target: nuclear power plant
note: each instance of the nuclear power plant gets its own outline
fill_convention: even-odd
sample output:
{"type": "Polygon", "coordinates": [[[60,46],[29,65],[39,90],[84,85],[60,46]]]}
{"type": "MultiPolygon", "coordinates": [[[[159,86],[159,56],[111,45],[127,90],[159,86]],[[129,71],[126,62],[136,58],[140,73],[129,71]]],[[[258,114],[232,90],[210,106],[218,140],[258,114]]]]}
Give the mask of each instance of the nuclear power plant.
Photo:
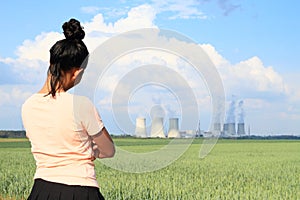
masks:
{"type": "MultiPolygon", "coordinates": [[[[227,113],[225,122],[224,124],[218,123],[214,123],[211,131],[207,131],[202,133],[200,127],[200,121],[199,124],[198,130],[191,130],[179,131],[179,118],[169,118],[169,126],[167,127],[164,126],[164,118],[157,115],[153,117],[150,129],[150,133],[151,134],[147,135],[146,118],[140,117],[136,118],[135,136],[143,138],[149,137],[154,138],[171,138],[194,137],[214,137],[216,132],[221,137],[238,137],[246,135],[244,119],[243,102],[242,100],[238,102],[238,106],[236,109],[236,105],[235,100],[231,102],[227,113]],[[238,115],[237,120],[235,114],[237,113],[238,115]],[[165,135],[165,130],[167,131],[165,135]]],[[[248,135],[250,135],[250,127],[248,127],[248,135]]]]}
{"type": "Polygon", "coordinates": [[[243,102],[242,100],[238,102],[238,106],[236,109],[236,102],[234,101],[231,102],[227,113],[226,119],[226,123],[224,123],[223,128],[223,129],[221,132],[221,136],[226,137],[234,137],[243,136],[247,133],[245,133],[244,114],[243,106],[243,102]],[[238,115],[238,116],[237,122],[238,120],[237,127],[236,126],[236,119],[235,115],[236,111],[238,115]]]}
{"type": "MultiPolygon", "coordinates": [[[[137,137],[144,138],[148,137],[155,138],[167,138],[165,137],[171,138],[194,137],[200,136],[201,134],[201,130],[198,130],[199,134],[197,135],[196,131],[191,130],[181,131],[179,129],[179,119],[177,118],[169,118],[169,125],[168,130],[166,135],[165,133],[164,118],[160,117],[155,117],[152,121],[150,132],[149,136],[148,134],[147,136],[146,119],[147,118],[139,117],[136,120],[135,136],[137,137]]],[[[245,124],[243,123],[238,123],[236,127],[236,123],[230,122],[232,123],[227,123],[223,124],[223,129],[221,128],[222,126],[220,123],[215,123],[213,126],[213,131],[216,132],[220,133],[221,138],[222,137],[235,137],[244,136],[246,135],[245,128],[245,124]]]]}

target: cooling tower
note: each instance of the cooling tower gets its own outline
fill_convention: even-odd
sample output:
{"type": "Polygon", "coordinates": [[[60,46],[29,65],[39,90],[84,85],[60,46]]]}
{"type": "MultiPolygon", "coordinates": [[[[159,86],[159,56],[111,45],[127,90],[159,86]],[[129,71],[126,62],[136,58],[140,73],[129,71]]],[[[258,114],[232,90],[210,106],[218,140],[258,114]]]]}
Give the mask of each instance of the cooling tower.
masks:
{"type": "Polygon", "coordinates": [[[237,132],[238,135],[245,135],[245,128],[244,123],[238,123],[237,132]]]}
{"type": "Polygon", "coordinates": [[[163,118],[159,117],[155,117],[152,121],[151,130],[150,136],[153,137],[165,138],[164,130],[163,125],[163,118]]]}
{"type": "Polygon", "coordinates": [[[230,135],[236,135],[236,132],[235,123],[228,123],[228,129],[227,133],[230,135]]]}
{"type": "Polygon", "coordinates": [[[170,118],[169,121],[169,125],[168,138],[180,138],[179,128],[178,123],[178,118],[170,118]]]}
{"type": "Polygon", "coordinates": [[[146,126],[146,119],[144,118],[136,118],[136,126],[135,133],[136,137],[147,137],[146,126]]]}

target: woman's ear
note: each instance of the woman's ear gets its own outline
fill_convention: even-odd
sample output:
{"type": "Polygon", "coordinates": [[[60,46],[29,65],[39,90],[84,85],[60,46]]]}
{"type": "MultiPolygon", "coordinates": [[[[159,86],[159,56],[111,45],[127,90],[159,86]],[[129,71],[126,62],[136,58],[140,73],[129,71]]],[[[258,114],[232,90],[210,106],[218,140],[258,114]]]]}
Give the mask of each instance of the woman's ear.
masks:
{"type": "Polygon", "coordinates": [[[82,76],[84,69],[82,68],[76,68],[78,69],[75,68],[73,72],[72,79],[75,80],[78,78],[80,77],[78,76],[82,76]]]}
{"type": "Polygon", "coordinates": [[[74,81],[74,85],[75,85],[80,82],[83,74],[84,70],[83,68],[78,68],[76,69],[75,69],[73,73],[72,80],[74,81]]]}

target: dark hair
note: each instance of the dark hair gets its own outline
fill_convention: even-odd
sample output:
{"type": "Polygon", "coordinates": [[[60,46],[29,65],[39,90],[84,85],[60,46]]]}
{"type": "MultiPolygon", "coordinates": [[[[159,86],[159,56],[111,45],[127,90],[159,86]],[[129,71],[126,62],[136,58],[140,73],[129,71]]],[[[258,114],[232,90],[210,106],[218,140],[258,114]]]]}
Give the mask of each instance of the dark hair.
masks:
{"type": "Polygon", "coordinates": [[[48,94],[49,95],[55,96],[57,90],[62,87],[62,72],[66,72],[70,70],[75,67],[78,68],[85,68],[87,64],[87,58],[89,54],[88,50],[86,46],[82,40],[85,36],[85,33],[82,26],[81,26],[79,21],[75,19],[71,19],[62,25],[64,36],[65,34],[65,39],[58,41],[51,47],[50,52],[50,64],[48,72],[51,75],[50,82],[51,89],[48,94]]]}

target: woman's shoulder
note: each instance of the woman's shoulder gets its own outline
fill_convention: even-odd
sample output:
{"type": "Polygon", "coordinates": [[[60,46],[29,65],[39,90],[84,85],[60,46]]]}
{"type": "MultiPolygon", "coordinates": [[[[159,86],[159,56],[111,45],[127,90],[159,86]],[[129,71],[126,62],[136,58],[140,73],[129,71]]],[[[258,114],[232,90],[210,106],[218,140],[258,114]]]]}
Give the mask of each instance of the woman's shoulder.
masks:
{"type": "Polygon", "coordinates": [[[39,100],[39,101],[47,98],[42,98],[46,95],[45,94],[39,93],[35,93],[33,94],[32,94],[24,101],[23,106],[25,106],[29,104],[34,103],[34,102],[39,100]]]}
{"type": "Polygon", "coordinates": [[[70,97],[72,97],[73,100],[73,104],[77,107],[93,107],[94,105],[91,99],[85,96],[77,95],[72,94],[70,97]]]}
{"type": "Polygon", "coordinates": [[[89,98],[85,96],[79,95],[69,94],[71,98],[72,97],[74,101],[89,102],[91,102],[90,98],[89,98]]]}

